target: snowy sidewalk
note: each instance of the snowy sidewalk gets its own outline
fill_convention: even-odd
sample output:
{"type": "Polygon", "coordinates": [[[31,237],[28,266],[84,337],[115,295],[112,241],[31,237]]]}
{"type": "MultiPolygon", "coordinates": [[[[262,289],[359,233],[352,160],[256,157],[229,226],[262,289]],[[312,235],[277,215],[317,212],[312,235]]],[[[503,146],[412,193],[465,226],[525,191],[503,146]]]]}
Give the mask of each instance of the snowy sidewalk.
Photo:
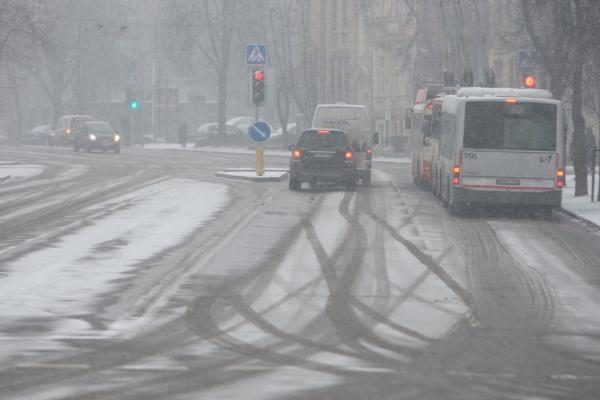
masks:
{"type": "MultiPolygon", "coordinates": [[[[577,197],[574,196],[575,186],[575,180],[571,168],[567,173],[567,185],[563,190],[562,206],[566,211],[594,224],[600,226],[600,202],[595,201],[591,203],[591,185],[592,177],[588,175],[588,189],[589,193],[587,196],[577,197]]],[[[594,192],[594,199],[597,199],[599,181],[598,180],[599,176],[596,173],[596,184],[594,192]]]]}

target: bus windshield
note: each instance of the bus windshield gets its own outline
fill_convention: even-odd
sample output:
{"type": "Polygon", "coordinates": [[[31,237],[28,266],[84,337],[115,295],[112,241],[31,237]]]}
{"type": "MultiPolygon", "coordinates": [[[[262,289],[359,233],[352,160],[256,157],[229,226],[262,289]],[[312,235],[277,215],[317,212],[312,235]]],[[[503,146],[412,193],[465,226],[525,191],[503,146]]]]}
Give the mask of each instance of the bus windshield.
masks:
{"type": "Polygon", "coordinates": [[[463,144],[465,148],[499,150],[552,151],[556,150],[557,133],[556,122],[557,106],[552,104],[520,102],[515,104],[509,104],[504,101],[500,102],[480,101],[480,102],[467,102],[465,112],[464,140],[463,144]]]}

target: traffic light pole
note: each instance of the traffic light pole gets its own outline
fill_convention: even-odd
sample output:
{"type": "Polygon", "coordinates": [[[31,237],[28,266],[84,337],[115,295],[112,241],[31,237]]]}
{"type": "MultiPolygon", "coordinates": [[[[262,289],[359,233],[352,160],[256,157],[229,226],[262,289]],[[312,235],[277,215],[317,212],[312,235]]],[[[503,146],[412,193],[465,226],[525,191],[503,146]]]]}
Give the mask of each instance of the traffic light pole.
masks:
{"type": "MultiPolygon", "coordinates": [[[[264,148],[263,144],[259,143],[257,144],[256,145],[256,170],[257,176],[263,176],[264,174],[264,148]]],[[[259,107],[260,106],[256,105],[255,110],[255,122],[259,122],[259,107]]]]}

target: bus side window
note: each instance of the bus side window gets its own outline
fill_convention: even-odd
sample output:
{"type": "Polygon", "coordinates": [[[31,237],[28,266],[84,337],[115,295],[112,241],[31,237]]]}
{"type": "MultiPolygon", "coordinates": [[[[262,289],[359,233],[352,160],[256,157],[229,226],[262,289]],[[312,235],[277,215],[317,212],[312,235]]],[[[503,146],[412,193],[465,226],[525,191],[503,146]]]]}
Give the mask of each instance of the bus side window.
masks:
{"type": "Polygon", "coordinates": [[[441,137],[441,113],[439,109],[437,110],[434,109],[432,116],[431,129],[431,135],[433,138],[440,139],[441,137]]]}
{"type": "Polygon", "coordinates": [[[427,146],[430,145],[431,141],[432,132],[431,131],[431,116],[425,116],[425,117],[422,122],[421,133],[422,131],[423,144],[427,146]]]}

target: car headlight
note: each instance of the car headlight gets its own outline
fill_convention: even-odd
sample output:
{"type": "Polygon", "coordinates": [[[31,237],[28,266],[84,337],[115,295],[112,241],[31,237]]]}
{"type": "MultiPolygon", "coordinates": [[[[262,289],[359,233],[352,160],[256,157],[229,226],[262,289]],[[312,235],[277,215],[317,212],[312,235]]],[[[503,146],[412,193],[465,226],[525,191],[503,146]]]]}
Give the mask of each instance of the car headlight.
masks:
{"type": "Polygon", "coordinates": [[[96,140],[96,136],[94,134],[90,134],[89,137],[90,140],[94,141],[96,140]]]}
{"type": "Polygon", "coordinates": [[[114,140],[115,142],[119,142],[121,138],[120,139],[120,135],[116,134],[115,133],[114,140]]]}

